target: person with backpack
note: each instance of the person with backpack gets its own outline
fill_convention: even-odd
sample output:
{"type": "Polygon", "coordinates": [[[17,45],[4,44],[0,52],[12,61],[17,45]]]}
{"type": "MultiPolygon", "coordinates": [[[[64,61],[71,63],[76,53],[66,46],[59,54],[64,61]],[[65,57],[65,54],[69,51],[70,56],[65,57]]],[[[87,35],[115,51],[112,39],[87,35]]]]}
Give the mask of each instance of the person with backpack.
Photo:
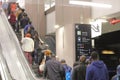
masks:
{"type": "Polygon", "coordinates": [[[68,65],[67,65],[65,60],[63,58],[61,61],[62,66],[64,70],[64,73],[63,71],[62,76],[63,80],[71,80],[71,74],[72,68],[68,65]]]}

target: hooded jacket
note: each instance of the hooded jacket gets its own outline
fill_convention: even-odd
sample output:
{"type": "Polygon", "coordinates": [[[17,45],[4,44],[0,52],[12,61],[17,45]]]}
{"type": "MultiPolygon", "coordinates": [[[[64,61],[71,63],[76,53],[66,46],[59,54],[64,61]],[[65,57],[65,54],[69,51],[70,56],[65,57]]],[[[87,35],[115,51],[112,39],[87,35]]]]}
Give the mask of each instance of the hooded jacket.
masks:
{"type": "Polygon", "coordinates": [[[103,61],[94,61],[90,64],[91,65],[87,67],[86,76],[86,80],[109,80],[109,77],[107,68],[103,61]]]}

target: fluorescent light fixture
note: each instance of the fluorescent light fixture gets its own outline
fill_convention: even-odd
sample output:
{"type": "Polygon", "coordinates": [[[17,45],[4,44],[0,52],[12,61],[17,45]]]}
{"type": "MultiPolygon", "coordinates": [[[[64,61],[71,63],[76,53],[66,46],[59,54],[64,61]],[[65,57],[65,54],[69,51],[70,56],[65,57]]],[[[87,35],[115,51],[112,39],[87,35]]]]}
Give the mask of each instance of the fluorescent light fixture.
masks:
{"type": "Polygon", "coordinates": [[[54,28],[57,29],[61,26],[58,25],[55,25],[54,28]]]}
{"type": "Polygon", "coordinates": [[[109,22],[105,19],[98,19],[95,21],[99,22],[103,22],[104,23],[109,22]]]}
{"type": "Polygon", "coordinates": [[[102,54],[115,54],[114,51],[108,50],[104,50],[103,49],[102,54]]]}
{"type": "Polygon", "coordinates": [[[90,2],[84,1],[69,1],[69,4],[79,5],[88,6],[98,7],[105,8],[111,8],[112,6],[113,5],[99,3],[90,2]]]}

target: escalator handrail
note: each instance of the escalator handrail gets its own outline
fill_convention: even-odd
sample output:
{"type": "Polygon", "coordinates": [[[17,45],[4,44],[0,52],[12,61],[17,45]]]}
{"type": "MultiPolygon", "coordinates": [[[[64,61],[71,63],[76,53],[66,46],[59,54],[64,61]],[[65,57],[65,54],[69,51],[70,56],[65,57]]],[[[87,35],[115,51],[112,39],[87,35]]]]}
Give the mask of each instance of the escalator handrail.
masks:
{"type": "MultiPolygon", "coordinates": [[[[6,29],[7,31],[9,36],[7,37],[11,38],[11,41],[14,42],[15,45],[13,45],[17,48],[14,48],[18,51],[17,56],[18,59],[21,65],[21,70],[22,68],[27,79],[28,80],[36,80],[36,77],[34,75],[34,73],[33,73],[31,68],[30,68],[28,63],[25,57],[21,48],[18,40],[10,25],[7,19],[7,17],[5,17],[5,12],[2,17],[5,19],[3,19],[6,24],[4,25],[8,27],[6,29]]],[[[8,51],[8,53],[9,53],[9,52],[8,51]]],[[[4,54],[4,53],[3,52],[3,54],[4,54]]]]}
{"type": "Polygon", "coordinates": [[[5,59],[3,55],[2,56],[2,52],[1,45],[0,46],[0,69],[1,79],[4,80],[14,80],[11,75],[9,71],[9,69],[5,59]]]}

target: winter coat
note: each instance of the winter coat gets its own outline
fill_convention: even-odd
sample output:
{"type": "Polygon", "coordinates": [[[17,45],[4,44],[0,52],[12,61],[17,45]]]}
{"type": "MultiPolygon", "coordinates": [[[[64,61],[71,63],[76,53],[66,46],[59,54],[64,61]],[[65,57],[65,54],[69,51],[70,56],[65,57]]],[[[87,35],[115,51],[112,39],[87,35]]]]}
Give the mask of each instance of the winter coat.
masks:
{"type": "Polygon", "coordinates": [[[80,65],[80,61],[78,61],[74,63],[73,66],[74,67],[78,65],[80,65]]]}
{"type": "Polygon", "coordinates": [[[87,67],[86,76],[86,80],[109,80],[109,77],[107,68],[103,61],[102,61],[96,60],[98,61],[94,61],[87,67]]]}
{"type": "Polygon", "coordinates": [[[61,75],[61,73],[63,70],[61,63],[54,59],[51,59],[47,61],[45,66],[44,77],[48,77],[49,80],[62,80],[61,75]]]}
{"type": "Polygon", "coordinates": [[[81,63],[79,64],[73,68],[72,75],[71,74],[72,80],[85,80],[86,72],[86,64],[85,63],[81,63]]]}
{"type": "Polygon", "coordinates": [[[38,37],[37,37],[35,38],[34,39],[34,43],[35,43],[34,47],[36,50],[41,48],[39,46],[40,41],[38,37]]]}

